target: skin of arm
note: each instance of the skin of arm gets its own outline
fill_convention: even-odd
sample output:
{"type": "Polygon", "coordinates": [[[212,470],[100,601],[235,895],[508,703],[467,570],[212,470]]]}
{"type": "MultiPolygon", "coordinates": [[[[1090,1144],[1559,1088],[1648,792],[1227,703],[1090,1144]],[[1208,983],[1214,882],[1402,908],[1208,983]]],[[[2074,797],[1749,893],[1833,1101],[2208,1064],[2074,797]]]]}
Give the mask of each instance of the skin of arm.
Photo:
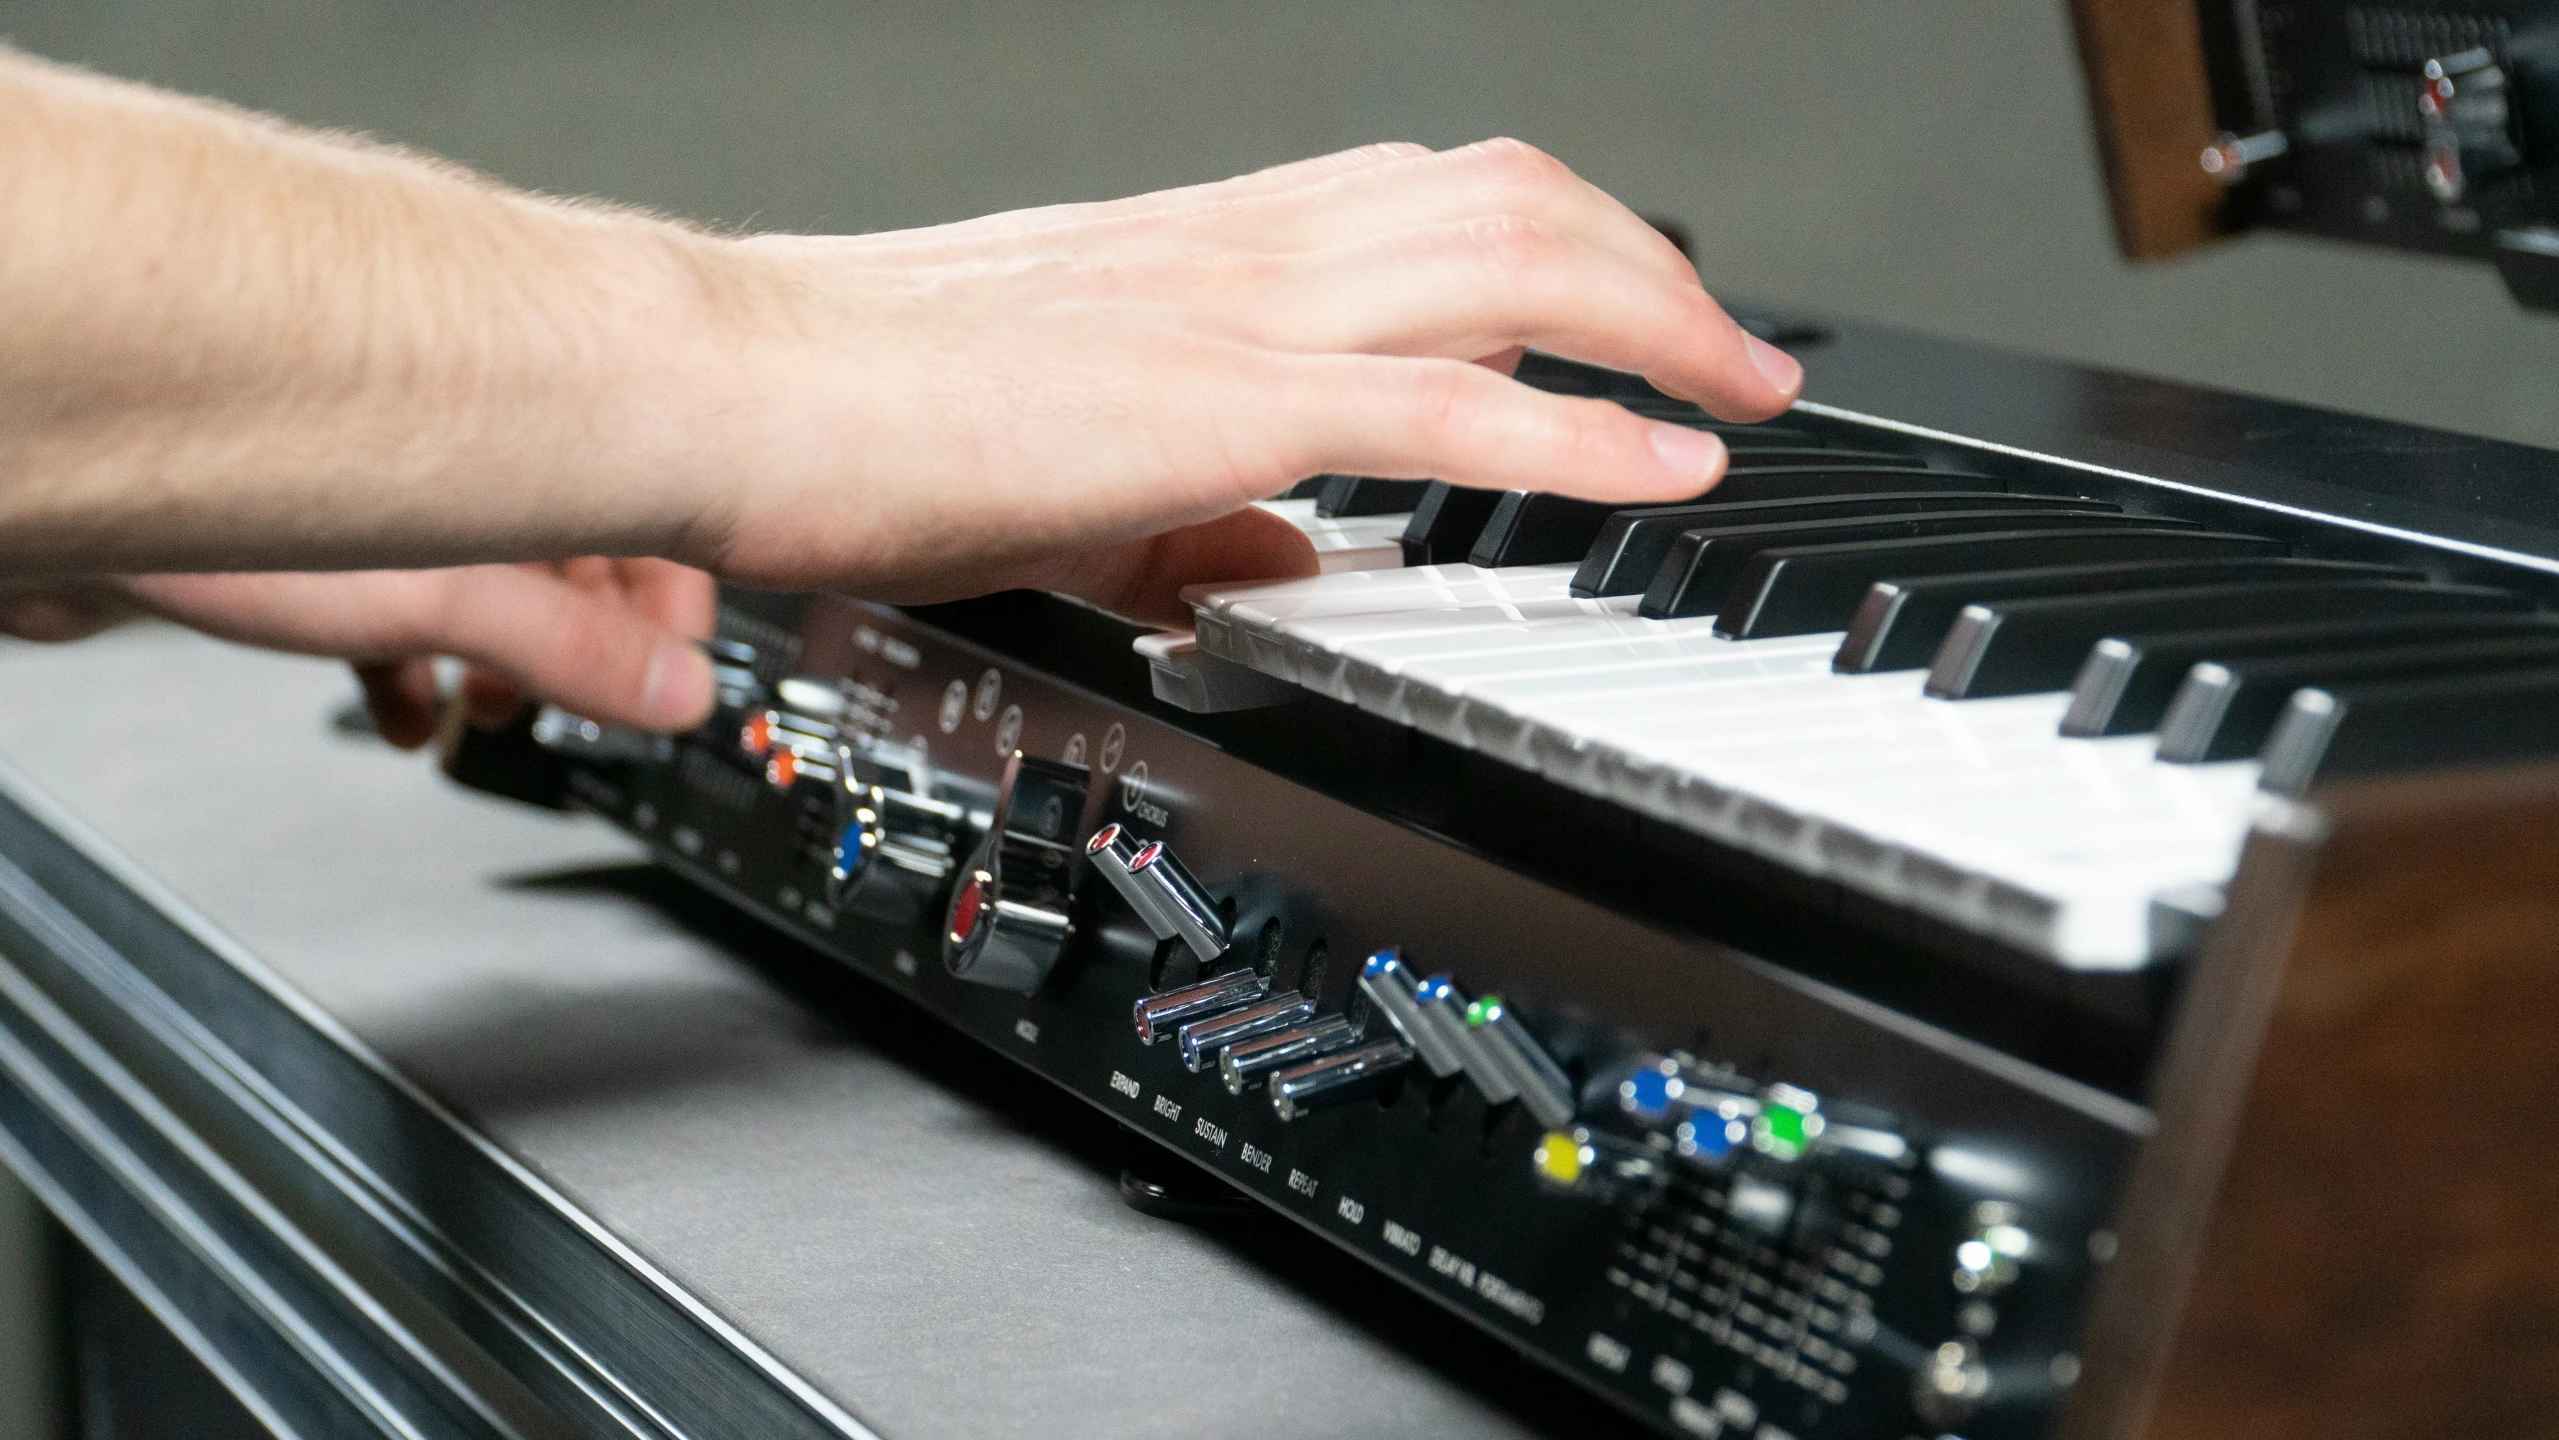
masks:
{"type": "Polygon", "coordinates": [[[1184,190],[860,237],[722,236],[625,209],[531,196],[423,156],[0,53],[0,603],[0,630],[67,635],[134,606],[245,641],[356,659],[377,699],[417,689],[426,655],[456,654],[604,719],[679,727],[708,708],[708,669],[682,637],[708,624],[709,576],[909,602],[1036,585],[1143,619],[1178,624],[1182,584],[1311,572],[1305,541],[1248,502],[1333,470],[1649,502],[1692,496],[1719,479],[1726,457],[1714,437],[1518,385],[1501,372],[1524,345],[1634,371],[1728,419],[1763,419],[1792,403],[1802,372],[1726,318],[1677,251],[1625,208],[1528,145],[1375,146],[1184,190]]]}

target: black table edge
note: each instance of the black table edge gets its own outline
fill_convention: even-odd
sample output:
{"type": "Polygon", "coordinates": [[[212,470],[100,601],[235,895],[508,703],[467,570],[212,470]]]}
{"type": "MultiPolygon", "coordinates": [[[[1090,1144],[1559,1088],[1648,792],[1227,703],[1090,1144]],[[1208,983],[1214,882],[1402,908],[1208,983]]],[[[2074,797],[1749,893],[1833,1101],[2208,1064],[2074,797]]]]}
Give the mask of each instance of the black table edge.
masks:
{"type": "Polygon", "coordinates": [[[15,773],[0,766],[0,1155],[94,1254],[262,1421],[284,1435],[872,1437],[871,1430],[729,1324],[550,1185],[398,1074],[369,1048],[15,773]]]}

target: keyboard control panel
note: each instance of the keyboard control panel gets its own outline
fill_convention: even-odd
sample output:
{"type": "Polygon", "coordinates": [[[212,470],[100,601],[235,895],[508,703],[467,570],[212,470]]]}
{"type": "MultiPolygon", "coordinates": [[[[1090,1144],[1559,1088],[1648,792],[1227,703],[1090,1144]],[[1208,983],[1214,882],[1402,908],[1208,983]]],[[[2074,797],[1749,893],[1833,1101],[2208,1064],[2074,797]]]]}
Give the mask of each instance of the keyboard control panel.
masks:
{"type": "Polygon", "coordinates": [[[1606,1399],[1591,1424],[1758,1438],[2041,1434],[2075,1364],[2077,1314],[2106,1248],[2114,1183],[2149,1121],[2142,1107],[1700,936],[1649,925],[1433,837],[1283,780],[1145,711],[1078,691],[898,612],[814,598],[727,614],[721,717],[662,756],[587,742],[571,762],[574,795],[649,842],[665,862],[942,1017],[1329,1239],[1359,1253],[1606,1399]]]}

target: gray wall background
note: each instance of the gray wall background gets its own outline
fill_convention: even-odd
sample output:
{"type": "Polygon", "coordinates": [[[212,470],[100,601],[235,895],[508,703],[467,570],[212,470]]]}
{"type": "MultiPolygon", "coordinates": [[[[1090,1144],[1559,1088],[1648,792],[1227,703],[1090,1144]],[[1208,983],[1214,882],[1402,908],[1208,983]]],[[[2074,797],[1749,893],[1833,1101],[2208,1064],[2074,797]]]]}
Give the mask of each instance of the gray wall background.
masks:
{"type": "MultiPolygon", "coordinates": [[[[31,51],[437,150],[531,187],[603,195],[727,224],[802,230],[884,229],[1195,181],[1365,141],[1402,138],[1443,146],[1506,132],[1546,147],[1643,210],[1689,223],[1710,285],[1735,296],[1893,322],[2061,357],[2559,447],[2559,322],[2518,313],[2487,270],[2280,239],[2249,240],[2161,268],[2133,269],[2114,256],[2061,0],[1936,0],[1923,4],[1694,0],[1179,3],[1175,0],[947,0],[941,4],[744,0],[684,7],[659,0],[5,0],[0,32],[31,51]]],[[[0,1435],[36,1433],[13,1407],[38,1394],[25,1311],[34,1285],[24,1195],[0,1192],[0,1435]]]]}
{"type": "Polygon", "coordinates": [[[2517,313],[2484,267],[2366,254],[2299,240],[2253,240],[2159,269],[2131,269],[2114,257],[2062,0],[1744,3],[1740,0],[1388,0],[1364,4],[1310,0],[945,0],[942,4],[745,0],[687,6],[656,0],[6,0],[0,27],[28,49],[446,152],[533,187],[608,195],[706,219],[790,229],[884,229],[1193,181],[1363,141],[1402,137],[1440,146],[1507,132],[1544,145],[1644,210],[1687,220],[1717,289],[2185,379],[2559,446],[2559,322],[2517,313]]]}

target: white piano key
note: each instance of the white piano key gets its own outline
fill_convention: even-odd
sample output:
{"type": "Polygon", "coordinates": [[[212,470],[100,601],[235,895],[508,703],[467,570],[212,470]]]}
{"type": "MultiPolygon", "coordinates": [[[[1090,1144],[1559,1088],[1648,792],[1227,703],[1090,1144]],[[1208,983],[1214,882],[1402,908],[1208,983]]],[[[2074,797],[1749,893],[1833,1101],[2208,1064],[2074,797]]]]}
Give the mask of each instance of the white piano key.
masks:
{"type": "Polygon", "coordinates": [[[1314,499],[1259,501],[1257,507],[1287,520],[1306,535],[1316,552],[1321,573],[1398,568],[1402,566],[1401,535],[1409,516],[1398,514],[1363,516],[1327,517],[1316,514],[1314,499]]]}
{"type": "Polygon", "coordinates": [[[1498,591],[1474,593],[1501,599],[1565,596],[1573,566],[1540,566],[1496,570],[1461,564],[1347,572],[1241,586],[1186,587],[1182,598],[1197,611],[1270,624],[1304,615],[1351,614],[1394,609],[1422,610],[1455,607],[1468,586],[1498,586],[1498,591]],[[1514,583],[1543,584],[1544,594],[1512,594],[1509,587],[1514,583]]]}
{"type": "Polygon", "coordinates": [[[1838,635],[1735,642],[1711,635],[1711,619],[1649,622],[1625,613],[1625,602],[1557,615],[1569,566],[1492,571],[1446,566],[1300,582],[1192,597],[1259,641],[1251,661],[1349,702],[1666,821],[2083,969],[2138,967],[2190,932],[2196,897],[2228,879],[2254,803],[2254,762],[2191,768],[2158,764],[2146,737],[2072,741],[2056,733],[2064,695],[1946,703],[1923,696],[1921,671],[1839,676],[1828,668],[1838,635]]]}
{"type": "MultiPolygon", "coordinates": [[[[1232,647],[1243,662],[1282,678],[1301,679],[1296,664],[1296,628],[1323,620],[1371,619],[1391,629],[1397,617],[1412,615],[1412,623],[1426,629],[1449,623],[1446,617],[1476,608],[1510,609],[1511,620],[1587,611],[1595,602],[1577,600],[1564,593],[1569,574],[1554,574],[1559,567],[1526,567],[1510,570],[1485,570],[1472,567],[1422,567],[1467,572],[1466,576],[1382,591],[1343,584],[1326,591],[1238,601],[1222,610],[1219,643],[1232,647]]],[[[1319,581],[1349,581],[1364,577],[1355,574],[1315,577],[1319,581]]]]}
{"type": "Polygon", "coordinates": [[[1609,620],[1632,608],[1631,602],[1569,598],[1499,601],[1418,615],[1393,612],[1335,616],[1291,621],[1278,634],[1300,683],[1347,701],[1356,697],[1344,674],[1351,650],[1370,654],[1379,642],[1423,645],[1439,637],[1451,637],[1485,630],[1581,619],[1609,620]]]}

